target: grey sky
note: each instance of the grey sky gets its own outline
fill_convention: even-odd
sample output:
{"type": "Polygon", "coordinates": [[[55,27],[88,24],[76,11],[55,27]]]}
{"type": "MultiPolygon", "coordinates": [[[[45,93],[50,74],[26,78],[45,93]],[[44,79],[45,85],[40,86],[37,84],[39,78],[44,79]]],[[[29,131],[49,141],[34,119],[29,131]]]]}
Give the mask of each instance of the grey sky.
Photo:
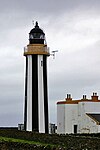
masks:
{"type": "Polygon", "coordinates": [[[23,55],[23,47],[28,44],[28,35],[29,31],[33,28],[32,20],[39,22],[40,27],[44,29],[48,45],[51,51],[57,49],[60,51],[56,54],[56,58],[57,59],[53,60],[52,56],[48,58],[48,82],[49,94],[50,122],[56,122],[56,102],[60,99],[64,99],[67,93],[71,93],[74,99],[81,98],[83,94],[87,94],[89,98],[93,92],[97,92],[100,96],[100,68],[99,70],[100,59],[100,4],[99,0],[60,0],[21,0],[20,1],[16,0],[3,0],[0,4],[0,62],[0,122],[0,126],[15,126],[19,123],[23,122],[24,93],[24,77],[25,59],[23,55]]]}

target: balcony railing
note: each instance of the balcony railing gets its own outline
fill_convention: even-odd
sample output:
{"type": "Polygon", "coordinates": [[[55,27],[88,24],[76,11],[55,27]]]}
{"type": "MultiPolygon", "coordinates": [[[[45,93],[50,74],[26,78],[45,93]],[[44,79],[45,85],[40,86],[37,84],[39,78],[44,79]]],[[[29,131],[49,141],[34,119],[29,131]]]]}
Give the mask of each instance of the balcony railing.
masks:
{"type": "MultiPolygon", "coordinates": [[[[24,53],[26,53],[32,51],[34,52],[38,50],[37,49],[33,48],[31,48],[31,51],[27,46],[25,47],[24,48],[24,53]]],[[[39,49],[39,51],[50,53],[50,48],[48,47],[41,47],[41,49],[39,49]]]]}

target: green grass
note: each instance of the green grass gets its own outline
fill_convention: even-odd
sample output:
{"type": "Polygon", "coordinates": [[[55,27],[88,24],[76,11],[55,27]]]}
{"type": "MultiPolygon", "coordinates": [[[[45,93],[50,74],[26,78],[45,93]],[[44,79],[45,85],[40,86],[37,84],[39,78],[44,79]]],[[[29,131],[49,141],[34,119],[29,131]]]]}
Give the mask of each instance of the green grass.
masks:
{"type": "Polygon", "coordinates": [[[42,143],[33,141],[24,140],[20,139],[10,138],[0,136],[0,141],[7,142],[14,142],[18,143],[31,144],[36,145],[47,146],[51,147],[51,148],[56,146],[57,148],[57,145],[49,144],[42,143]]]}
{"type": "Polygon", "coordinates": [[[16,149],[22,150],[19,148],[28,149],[32,148],[41,149],[49,149],[47,150],[59,149],[59,148],[64,150],[67,149],[75,149],[79,150],[86,149],[93,149],[100,150],[100,133],[98,134],[80,134],[72,135],[74,134],[68,135],[69,134],[65,135],[49,134],[37,133],[35,132],[21,131],[10,129],[0,129],[0,146],[1,148],[3,144],[6,147],[14,147],[16,149]]]}

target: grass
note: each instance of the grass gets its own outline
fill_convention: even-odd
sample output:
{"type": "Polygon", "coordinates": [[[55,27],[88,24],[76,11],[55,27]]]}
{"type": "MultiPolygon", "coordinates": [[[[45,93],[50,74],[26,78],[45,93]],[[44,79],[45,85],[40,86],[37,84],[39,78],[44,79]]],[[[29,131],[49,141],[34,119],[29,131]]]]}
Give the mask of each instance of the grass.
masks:
{"type": "Polygon", "coordinates": [[[11,130],[5,129],[6,130],[2,129],[0,131],[0,147],[2,147],[2,145],[7,147],[8,146],[13,147],[17,150],[30,149],[34,149],[34,146],[37,149],[47,149],[45,150],[61,149],[65,150],[66,149],[80,150],[84,149],[93,150],[100,150],[100,134],[81,134],[72,135],[74,134],[68,135],[56,135],[58,134],[51,135],[32,132],[24,131],[11,130]],[[23,149],[20,149],[21,148],[23,149]]]}
{"type": "Polygon", "coordinates": [[[19,139],[11,138],[4,137],[0,136],[0,141],[3,142],[1,141],[6,142],[13,142],[26,144],[30,144],[37,145],[46,146],[47,148],[47,146],[51,147],[51,148],[56,146],[57,148],[57,145],[49,144],[47,144],[39,142],[31,141],[19,139]]]}

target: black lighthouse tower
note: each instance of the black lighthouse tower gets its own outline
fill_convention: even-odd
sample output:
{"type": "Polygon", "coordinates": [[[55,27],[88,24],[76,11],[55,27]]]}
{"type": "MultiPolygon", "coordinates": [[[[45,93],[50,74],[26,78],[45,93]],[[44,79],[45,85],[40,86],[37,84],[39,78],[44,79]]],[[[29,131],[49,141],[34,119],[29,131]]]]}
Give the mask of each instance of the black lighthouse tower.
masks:
{"type": "Polygon", "coordinates": [[[38,23],[39,22],[36,22],[35,27],[30,31],[29,36],[29,43],[25,49],[24,50],[24,55],[26,58],[26,65],[25,84],[25,100],[24,119],[24,126],[26,131],[36,131],[40,133],[48,133],[48,98],[47,79],[47,58],[50,54],[49,53],[49,49],[45,41],[45,34],[42,29],[39,28],[38,23]]]}

